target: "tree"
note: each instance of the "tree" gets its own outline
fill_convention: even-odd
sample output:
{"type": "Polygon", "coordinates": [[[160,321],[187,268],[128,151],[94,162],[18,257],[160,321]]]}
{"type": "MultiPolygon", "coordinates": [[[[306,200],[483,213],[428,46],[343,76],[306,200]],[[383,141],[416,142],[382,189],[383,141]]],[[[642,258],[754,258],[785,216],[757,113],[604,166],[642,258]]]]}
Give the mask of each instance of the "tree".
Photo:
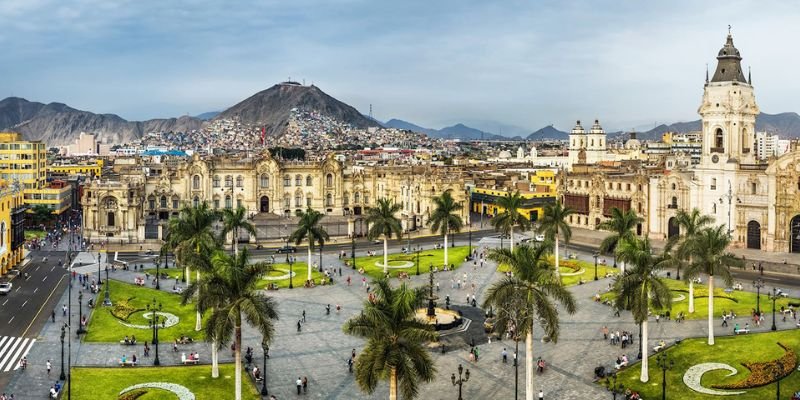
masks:
{"type": "Polygon", "coordinates": [[[491,286],[487,292],[484,306],[490,305],[494,308],[499,308],[524,298],[523,308],[528,309],[535,315],[526,316],[524,325],[516,326],[519,335],[525,334],[526,340],[526,399],[533,400],[533,324],[538,320],[548,337],[555,343],[559,335],[559,314],[555,302],[561,303],[567,313],[572,314],[577,310],[574,297],[562,284],[558,276],[544,258],[547,249],[541,245],[532,246],[522,245],[513,250],[507,249],[493,249],[488,256],[499,264],[509,265],[513,275],[505,278],[491,286]]]}
{"type": "Polygon", "coordinates": [[[34,225],[49,225],[54,218],[52,211],[47,205],[43,204],[35,204],[31,209],[32,219],[34,225]]]}
{"type": "Polygon", "coordinates": [[[563,207],[559,200],[554,203],[545,205],[543,214],[538,231],[545,234],[547,239],[554,242],[555,272],[558,277],[559,273],[559,237],[562,236],[567,243],[571,237],[571,229],[566,221],[568,216],[575,212],[569,207],[563,207]]]}
{"type": "MultiPolygon", "coordinates": [[[[604,253],[614,252],[619,243],[626,240],[630,240],[636,237],[633,230],[641,223],[645,220],[640,217],[631,209],[624,212],[615,206],[611,211],[612,215],[610,219],[600,224],[597,228],[613,232],[603,240],[600,246],[600,251],[604,253]]],[[[625,273],[625,262],[621,262],[621,272],[625,273]]]]}
{"type": "Polygon", "coordinates": [[[206,335],[220,343],[228,342],[233,336],[235,364],[235,400],[241,400],[242,387],[241,358],[242,316],[264,336],[264,342],[269,342],[274,334],[273,320],[278,320],[277,307],[273,300],[257,288],[257,284],[270,267],[267,263],[250,264],[248,251],[245,247],[238,255],[229,255],[222,251],[216,251],[211,260],[212,270],[187,288],[182,297],[184,302],[188,301],[194,293],[202,290],[203,295],[197,297],[198,305],[203,311],[211,310],[205,329],[206,335]]]}
{"type": "MultiPolygon", "coordinates": [[[[196,206],[185,206],[177,217],[169,219],[169,240],[175,252],[177,258],[186,269],[185,273],[187,285],[190,283],[190,268],[194,266],[199,280],[202,264],[195,261],[201,260],[200,254],[211,254],[219,245],[213,231],[213,225],[218,219],[218,213],[210,208],[207,202],[203,202],[196,206]]],[[[195,331],[201,330],[201,314],[198,308],[195,331]]]]}
{"type": "Polygon", "coordinates": [[[448,265],[448,234],[451,232],[459,233],[463,226],[463,222],[461,218],[456,212],[462,209],[462,206],[454,201],[449,189],[440,196],[433,198],[434,206],[434,210],[428,222],[431,226],[432,231],[441,233],[444,237],[444,266],[448,265]]]}
{"type": "Polygon", "coordinates": [[[219,238],[220,243],[224,243],[227,234],[232,233],[232,242],[234,254],[238,255],[239,248],[238,250],[239,230],[245,230],[251,235],[256,236],[255,226],[247,220],[247,210],[241,206],[234,209],[224,209],[222,212],[223,228],[219,238]]]}
{"type": "MultiPolygon", "coordinates": [[[[698,209],[694,208],[691,212],[679,209],[675,217],[675,222],[682,233],[680,242],[677,250],[680,258],[685,262],[677,265],[677,278],[680,279],[680,272],[681,264],[691,264],[691,256],[687,250],[688,245],[692,242],[695,236],[703,229],[714,222],[714,217],[707,215],[702,215],[698,209]]],[[[694,276],[684,275],[684,279],[688,281],[689,289],[689,296],[688,312],[693,314],[695,310],[694,303],[694,276]]]]}
{"type": "Polygon", "coordinates": [[[312,281],[312,252],[315,247],[315,242],[322,246],[330,238],[325,228],[320,224],[325,215],[309,207],[305,212],[298,210],[296,215],[300,218],[297,229],[290,235],[288,240],[293,242],[298,246],[303,240],[308,239],[308,260],[307,281],[312,281]]]}
{"type": "Polygon", "coordinates": [[[361,389],[369,394],[373,393],[379,380],[389,379],[389,400],[398,399],[398,388],[404,399],[414,399],[418,394],[419,381],[430,382],[434,379],[436,370],[432,359],[424,343],[436,340],[438,336],[431,326],[415,319],[415,309],[421,306],[424,299],[424,289],[412,289],[404,283],[397,288],[392,288],[386,278],[373,281],[375,300],[365,301],[362,313],[348,320],[343,327],[345,333],[367,339],[365,347],[355,362],[355,379],[361,389]]]}
{"type": "Polygon", "coordinates": [[[524,199],[518,190],[512,193],[508,192],[503,196],[496,199],[495,204],[504,210],[491,219],[491,223],[494,227],[496,231],[503,233],[508,232],[510,236],[511,250],[514,251],[514,227],[519,225],[523,231],[531,228],[531,223],[529,219],[524,217],[519,211],[523,204],[524,199]]]}
{"type": "Polygon", "coordinates": [[[395,215],[400,209],[400,205],[395,203],[391,199],[382,198],[377,201],[376,207],[370,208],[367,213],[367,216],[365,220],[369,227],[368,234],[368,240],[373,240],[382,236],[383,240],[384,253],[384,274],[388,273],[388,241],[393,235],[400,238],[402,234],[402,229],[400,221],[395,215]]]}
{"type": "Polygon", "coordinates": [[[630,264],[631,268],[615,279],[614,288],[617,308],[631,310],[635,323],[642,327],[642,337],[640,341],[643,356],[641,366],[640,378],[641,382],[649,381],[648,356],[648,316],[651,308],[657,311],[668,310],[671,306],[672,297],[670,290],[658,275],[661,270],[669,265],[671,259],[670,252],[670,244],[662,255],[654,256],[649,240],[632,237],[625,237],[616,244],[616,256],[622,261],[630,264]]]}
{"type": "Polygon", "coordinates": [[[483,308],[496,309],[493,329],[501,338],[508,333],[515,344],[514,351],[514,366],[515,370],[514,375],[514,391],[516,400],[518,392],[519,363],[516,357],[519,352],[519,342],[528,332],[528,327],[532,326],[535,316],[532,307],[528,307],[526,293],[520,289],[515,291],[510,292],[508,298],[498,299],[499,304],[489,304],[484,302],[483,308]],[[517,329],[518,326],[523,329],[517,329]]]}
{"type": "Polygon", "coordinates": [[[713,302],[715,277],[719,276],[727,286],[733,282],[729,267],[743,267],[743,262],[727,250],[731,240],[726,226],[721,225],[715,228],[704,228],[685,245],[685,252],[693,259],[686,269],[686,275],[694,277],[704,272],[708,277],[708,345],[715,345],[713,323],[714,315],[713,302]]]}

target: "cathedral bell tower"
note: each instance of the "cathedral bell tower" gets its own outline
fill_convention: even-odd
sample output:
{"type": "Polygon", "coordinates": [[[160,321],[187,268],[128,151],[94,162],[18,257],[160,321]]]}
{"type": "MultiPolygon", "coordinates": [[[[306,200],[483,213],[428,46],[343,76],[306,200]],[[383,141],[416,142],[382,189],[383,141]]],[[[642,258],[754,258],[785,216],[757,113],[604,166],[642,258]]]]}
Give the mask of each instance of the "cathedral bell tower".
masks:
{"type": "Polygon", "coordinates": [[[755,163],[755,120],[759,113],[750,79],[745,79],[741,66],[742,58],[738,49],[734,47],[732,36],[729,31],[726,42],[717,55],[718,64],[710,82],[707,74],[702,103],[698,110],[702,120],[702,134],[703,140],[701,166],[710,169],[724,169],[726,163],[751,164],[755,163]]]}

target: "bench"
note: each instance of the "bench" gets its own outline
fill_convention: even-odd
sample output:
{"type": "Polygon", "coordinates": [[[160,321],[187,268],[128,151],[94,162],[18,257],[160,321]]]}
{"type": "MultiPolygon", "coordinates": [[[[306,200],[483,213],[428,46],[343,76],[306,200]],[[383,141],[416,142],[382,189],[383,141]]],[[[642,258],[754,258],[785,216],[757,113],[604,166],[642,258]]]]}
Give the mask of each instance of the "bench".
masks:
{"type": "Polygon", "coordinates": [[[746,328],[743,328],[736,331],[737,336],[738,335],[741,334],[745,334],[750,333],[750,330],[746,328]]]}
{"type": "Polygon", "coordinates": [[[195,358],[194,359],[190,359],[186,358],[185,354],[182,354],[181,359],[182,364],[186,365],[187,364],[195,364],[195,365],[199,363],[199,356],[195,356],[195,358]]]}
{"type": "Polygon", "coordinates": [[[126,342],[125,340],[121,340],[118,342],[122,345],[135,345],[138,343],[135,341],[130,341],[130,340],[126,342]]]}
{"type": "Polygon", "coordinates": [[[136,362],[129,360],[123,361],[125,362],[120,361],[119,364],[122,367],[132,367],[137,365],[137,362],[136,362]]]}

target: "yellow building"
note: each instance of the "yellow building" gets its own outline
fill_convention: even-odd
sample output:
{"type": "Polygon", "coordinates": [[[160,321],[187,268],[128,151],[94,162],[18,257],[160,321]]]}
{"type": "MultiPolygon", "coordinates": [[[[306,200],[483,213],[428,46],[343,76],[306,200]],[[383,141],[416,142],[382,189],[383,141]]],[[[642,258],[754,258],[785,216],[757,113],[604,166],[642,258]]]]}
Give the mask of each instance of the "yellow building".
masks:
{"type": "Polygon", "coordinates": [[[90,177],[102,177],[103,160],[97,159],[95,164],[52,164],[48,166],[48,171],[52,174],[56,174],[68,176],[82,175],[90,177]]]}
{"type": "Polygon", "coordinates": [[[25,207],[21,188],[11,188],[6,181],[0,180],[0,273],[4,274],[10,269],[14,267],[20,263],[24,257],[24,223],[25,207]]]}
{"type": "Polygon", "coordinates": [[[43,204],[50,208],[54,214],[60,214],[69,209],[71,204],[71,190],[68,185],[48,184],[47,179],[47,150],[45,144],[40,141],[31,141],[23,140],[21,134],[12,132],[0,132],[0,177],[8,182],[19,181],[22,189],[24,202],[29,205],[43,204]]]}
{"type": "MultiPolygon", "coordinates": [[[[530,183],[528,190],[519,189],[523,200],[523,207],[517,210],[523,215],[531,221],[537,221],[543,214],[544,205],[554,202],[556,197],[556,181],[555,172],[550,170],[537,170],[529,177],[530,183]]],[[[512,189],[504,188],[498,189],[477,187],[472,190],[471,197],[472,211],[476,213],[480,213],[493,216],[503,212],[505,209],[497,205],[497,199],[506,195],[512,189]]]]}

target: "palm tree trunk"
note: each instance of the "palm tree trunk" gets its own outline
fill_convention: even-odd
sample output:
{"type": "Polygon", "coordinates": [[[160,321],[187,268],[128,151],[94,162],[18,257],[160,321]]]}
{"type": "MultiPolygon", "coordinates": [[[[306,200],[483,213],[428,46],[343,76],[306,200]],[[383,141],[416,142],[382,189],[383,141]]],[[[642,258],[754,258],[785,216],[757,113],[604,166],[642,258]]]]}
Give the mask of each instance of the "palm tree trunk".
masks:
{"type": "MultiPolygon", "coordinates": [[[[199,309],[199,305],[198,305],[196,313],[196,322],[195,331],[200,331],[202,328],[202,317],[199,309]]],[[[200,304],[199,303],[198,299],[199,299],[200,294],[200,290],[199,286],[197,292],[196,296],[196,303],[200,304]]],[[[199,283],[200,277],[200,273],[199,269],[196,273],[196,279],[199,283]]],[[[187,276],[187,284],[188,282],[188,274],[187,276]]]]}
{"type": "Polygon", "coordinates": [[[625,263],[624,261],[620,261],[620,270],[621,274],[624,274],[625,272],[625,263]]]}
{"type": "Polygon", "coordinates": [[[518,375],[519,363],[518,357],[519,343],[518,338],[515,332],[515,351],[514,356],[515,378],[515,400],[519,399],[518,398],[518,387],[519,373],[518,375]]]}
{"type": "Polygon", "coordinates": [[[312,249],[311,251],[312,243],[310,237],[309,240],[309,245],[307,251],[308,255],[307,266],[307,281],[311,281],[312,279],[312,264],[311,266],[312,260],[312,249]]]}
{"type": "Polygon", "coordinates": [[[526,400],[534,400],[533,376],[533,372],[534,368],[533,363],[533,338],[532,334],[533,328],[533,322],[530,331],[526,334],[525,345],[526,349],[525,360],[525,370],[526,400]]]}
{"type": "Polygon", "coordinates": [[[689,313],[693,313],[695,312],[694,299],[694,295],[693,280],[690,280],[689,285],[689,300],[688,311],[689,313]]]}
{"type": "Polygon", "coordinates": [[[218,353],[218,343],[215,338],[212,342],[211,356],[212,362],[212,370],[211,374],[212,378],[219,378],[218,353]]]}
{"type": "Polygon", "coordinates": [[[649,382],[648,352],[648,322],[646,318],[645,320],[641,322],[642,332],[642,336],[640,340],[640,344],[642,351],[642,355],[640,379],[641,382],[649,382]]]}
{"type": "Polygon", "coordinates": [[[241,317],[237,312],[237,322],[235,326],[235,334],[234,343],[235,347],[234,351],[235,357],[235,400],[241,400],[242,385],[241,362],[241,317]]]}
{"type": "Polygon", "coordinates": [[[555,273],[557,277],[560,277],[559,266],[559,238],[557,234],[555,237],[555,249],[554,253],[555,261],[555,273]]]}
{"type": "Polygon", "coordinates": [[[389,396],[389,400],[396,400],[398,399],[397,384],[397,373],[396,368],[392,367],[390,370],[390,375],[389,382],[390,386],[389,391],[390,389],[389,396]]]}
{"type": "Polygon", "coordinates": [[[708,302],[708,345],[715,345],[714,334],[714,328],[713,324],[714,314],[713,298],[714,282],[714,276],[709,274],[708,283],[708,289],[709,295],[708,302]]]}
{"type": "Polygon", "coordinates": [[[238,258],[238,249],[238,228],[235,228],[233,232],[234,236],[233,237],[234,256],[238,258]]]}
{"type": "Polygon", "coordinates": [[[186,286],[188,287],[190,284],[190,272],[191,272],[188,265],[185,267],[184,275],[186,279],[186,286]]]}
{"type": "Polygon", "coordinates": [[[388,273],[388,240],[386,236],[384,234],[383,243],[383,256],[384,260],[383,264],[384,268],[383,269],[383,273],[386,274],[388,273]]]}
{"type": "Polygon", "coordinates": [[[514,227],[512,224],[510,231],[510,249],[513,253],[514,247],[514,227]]]}
{"type": "Polygon", "coordinates": [[[444,265],[447,266],[448,264],[448,236],[445,232],[444,239],[444,265]]]}

